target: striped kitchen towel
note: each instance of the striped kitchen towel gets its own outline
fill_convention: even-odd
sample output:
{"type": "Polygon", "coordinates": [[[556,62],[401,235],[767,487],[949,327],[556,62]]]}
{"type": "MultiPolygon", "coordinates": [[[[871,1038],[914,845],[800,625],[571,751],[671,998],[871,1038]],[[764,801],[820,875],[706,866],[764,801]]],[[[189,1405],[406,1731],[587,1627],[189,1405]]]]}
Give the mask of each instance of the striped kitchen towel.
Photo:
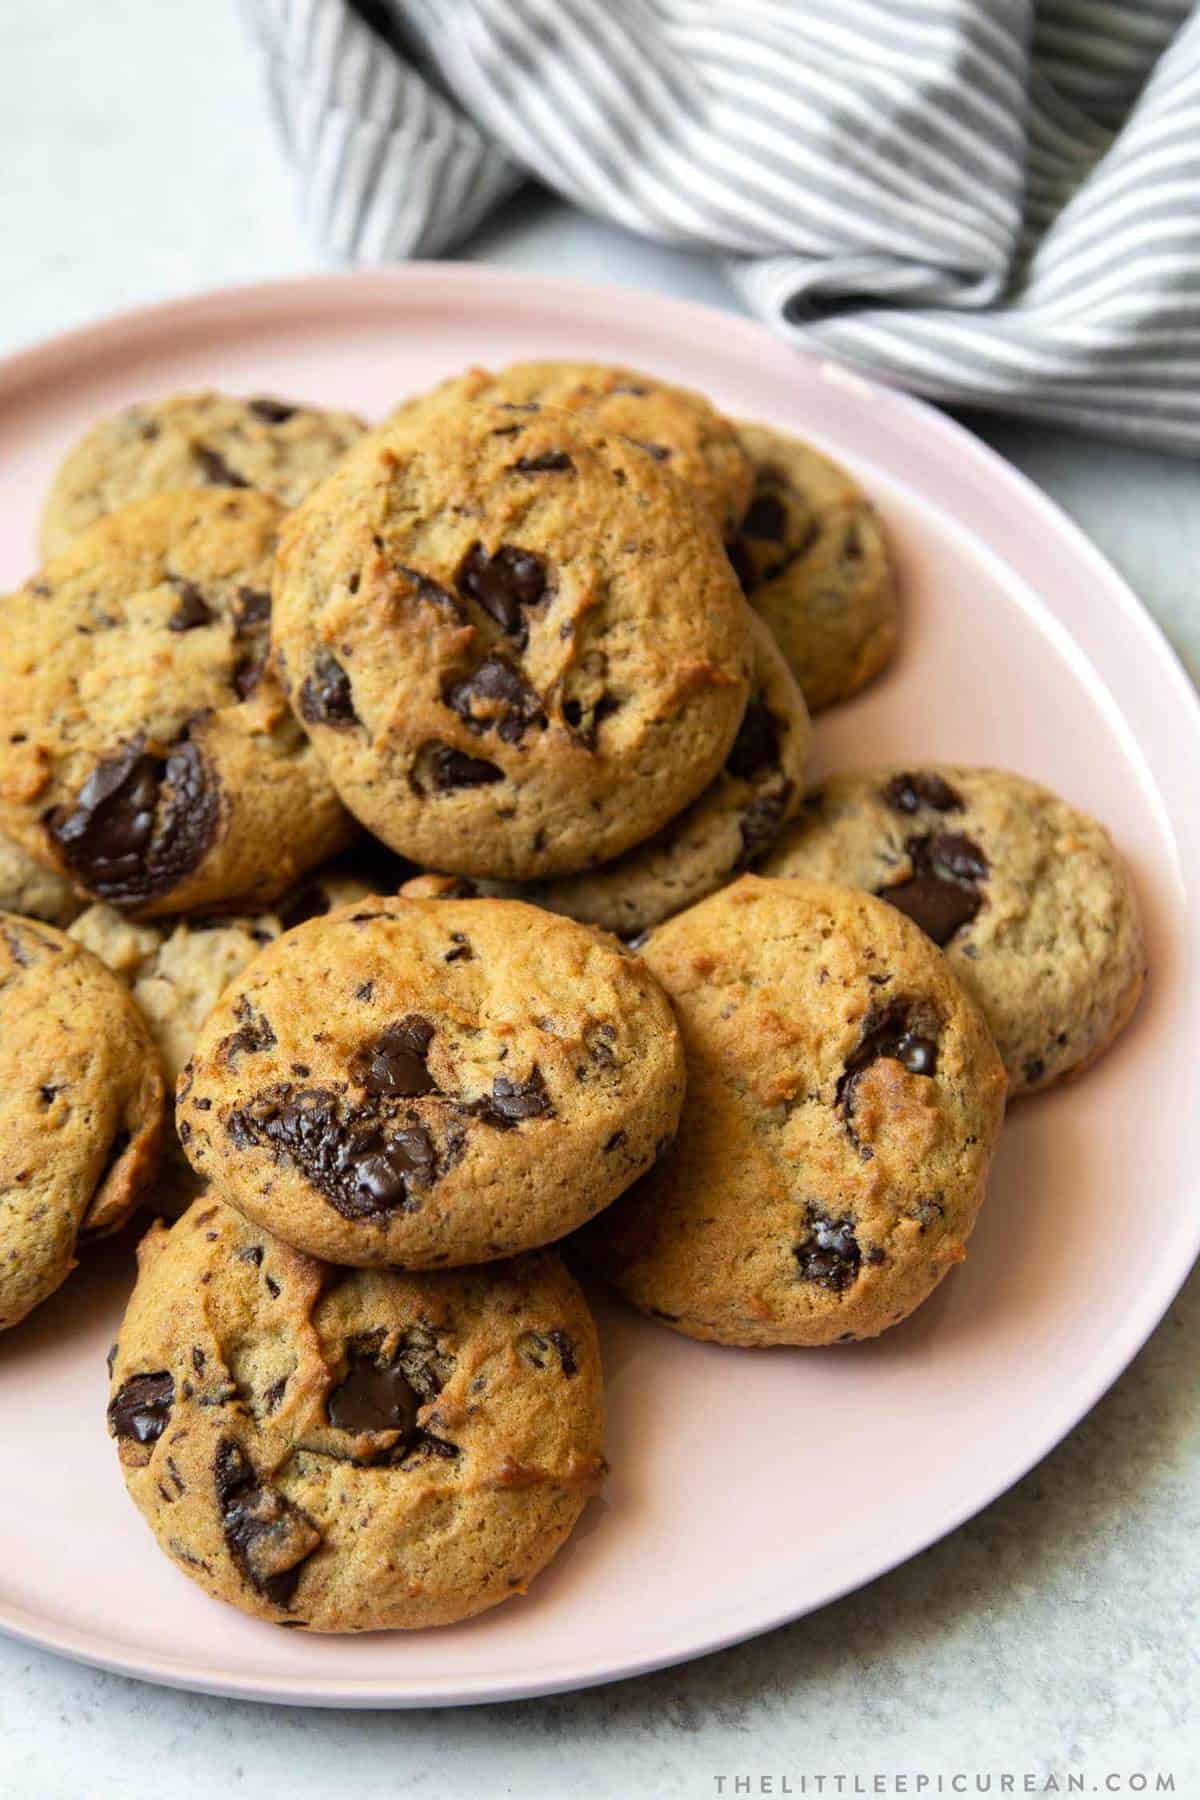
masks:
{"type": "Polygon", "coordinates": [[[448,252],[529,175],[585,208],[644,234],[721,253],[749,307],[785,336],[941,400],[1005,409],[1187,454],[1200,450],[1200,8],[1187,0],[240,0],[263,53],[275,116],[300,179],[307,216],[325,248],[341,258],[374,261],[448,252]]]}

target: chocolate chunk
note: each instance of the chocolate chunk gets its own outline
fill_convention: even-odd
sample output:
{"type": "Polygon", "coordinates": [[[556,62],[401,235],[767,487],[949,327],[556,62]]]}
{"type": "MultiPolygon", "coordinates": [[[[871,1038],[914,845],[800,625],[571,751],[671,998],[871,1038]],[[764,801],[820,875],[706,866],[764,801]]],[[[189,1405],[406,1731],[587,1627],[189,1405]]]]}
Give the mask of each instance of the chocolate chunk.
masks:
{"type": "Polygon", "coordinates": [[[548,451],[534,457],[520,457],[511,467],[517,472],[528,474],[573,471],[574,465],[570,457],[563,451],[548,451]]]}
{"type": "Polygon", "coordinates": [[[213,485],[245,489],[251,484],[233,469],[219,452],[203,444],[193,443],[191,447],[193,457],[200,465],[207,483],[213,485]]]}
{"type": "Polygon", "coordinates": [[[232,676],[232,685],[241,700],[248,699],[257,689],[261,681],[266,665],[266,656],[241,658],[235,665],[232,676]]]}
{"type": "Polygon", "coordinates": [[[554,1328],[541,1332],[527,1332],[517,1341],[517,1350],[526,1361],[538,1369],[544,1369],[551,1365],[550,1358],[551,1348],[556,1352],[563,1374],[568,1377],[574,1376],[578,1370],[573,1342],[567,1333],[560,1328],[554,1328]]]}
{"type": "Polygon", "coordinates": [[[524,1083],[497,1076],[493,1082],[492,1094],[470,1104],[467,1110],[496,1128],[509,1129],[530,1118],[554,1116],[554,1109],[539,1068],[536,1063],[524,1083]]]}
{"type": "Polygon", "coordinates": [[[751,866],[770,849],[778,837],[791,801],[793,786],[792,782],[782,782],[778,786],[754,794],[743,808],[738,822],[742,843],[741,867],[751,866]]]}
{"type": "Polygon", "coordinates": [[[986,856],[974,842],[963,835],[949,833],[909,839],[905,845],[914,871],[908,879],[878,890],[879,895],[907,915],[939,946],[945,947],[959,930],[976,916],[984,899],[978,884],[990,873],[986,856]]]}
{"type": "Polygon", "coordinates": [[[175,611],[168,620],[168,629],[178,634],[210,624],[215,616],[198,586],[191,581],[178,577],[169,577],[170,584],[178,591],[180,598],[175,611]]]}
{"type": "Polygon", "coordinates": [[[1045,1074],[1045,1064],[1043,1059],[1039,1057],[1034,1057],[1026,1060],[1023,1066],[1023,1077],[1027,1084],[1032,1085],[1042,1080],[1045,1074]]]}
{"type": "Polygon", "coordinates": [[[415,1428],[421,1399],[398,1363],[379,1363],[371,1352],[351,1349],[346,1374],[328,1396],[326,1406],[330,1424],[337,1429],[353,1433],[395,1431],[409,1434],[415,1428]]]}
{"type": "Polygon", "coordinates": [[[244,585],[237,589],[236,629],[240,636],[260,625],[269,624],[271,617],[271,596],[269,591],[257,589],[244,585]]]}
{"type": "Polygon", "coordinates": [[[857,1279],[862,1259],[860,1248],[854,1230],[854,1221],[849,1215],[835,1220],[811,1205],[807,1208],[805,1236],[793,1247],[800,1277],[840,1293],[857,1279]]]}
{"type": "Polygon", "coordinates": [[[785,536],[787,521],[786,509],[778,493],[768,488],[761,488],[755,493],[741,526],[742,533],[747,537],[781,543],[785,536]]]}
{"type": "Polygon", "coordinates": [[[588,750],[595,750],[600,725],[609,717],[619,710],[621,702],[611,693],[604,691],[588,707],[575,698],[565,699],[562,704],[562,713],[564,720],[588,750]]]}
{"type": "Polygon", "coordinates": [[[433,1025],[420,1015],[410,1015],[385,1029],[373,1042],[354,1053],[349,1065],[352,1078],[374,1096],[416,1097],[437,1091],[437,1085],[429,1072],[426,1061],[427,1052],[435,1034],[433,1025]]]}
{"type": "Polygon", "coordinates": [[[517,743],[532,724],[544,728],[547,722],[540,697],[516,669],[501,656],[493,654],[465,678],[448,683],[443,690],[443,702],[474,731],[481,732],[494,727],[503,742],[517,743]]]}
{"type": "Polygon", "coordinates": [[[779,767],[779,728],[777,720],[763,700],[753,698],[747,706],[738,734],[726,760],[726,770],[736,778],[748,780],[761,771],[779,767]]]}
{"type": "Polygon", "coordinates": [[[467,615],[456,596],[443,586],[419,570],[399,564],[398,572],[413,584],[418,600],[437,607],[458,621],[465,621],[467,615]]]}
{"type": "Polygon", "coordinates": [[[932,771],[903,772],[892,778],[883,790],[883,798],[890,807],[897,811],[909,814],[917,812],[923,804],[941,812],[962,810],[964,803],[960,795],[940,776],[932,771]]]}
{"type": "Polygon", "coordinates": [[[269,397],[262,396],[252,398],[247,402],[249,412],[257,418],[269,424],[282,424],[291,419],[298,410],[297,406],[269,397]]]}
{"type": "Polygon", "coordinates": [[[161,1437],[170,1419],[175,1396],[174,1380],[169,1372],[161,1371],[132,1377],[124,1383],[110,1403],[107,1412],[110,1431],[115,1437],[132,1440],[144,1445],[153,1443],[161,1437]]]}
{"type": "Polygon", "coordinates": [[[215,835],[220,810],[217,789],[195,743],[182,741],[164,759],[147,751],[140,736],[115,755],[101,761],[79,792],[72,807],[55,809],[46,820],[48,830],[70,868],[93,893],[115,904],[135,904],[173,887],[199,864],[215,835]]]}
{"type": "MultiPolygon", "coordinates": [[[[504,771],[495,764],[485,760],[472,757],[438,740],[431,740],[422,746],[418,759],[427,767],[429,780],[436,791],[445,792],[464,787],[472,787],[505,780],[504,771]]],[[[414,772],[414,783],[420,792],[424,790],[414,772]]]]}
{"type": "Polygon", "coordinates": [[[376,1106],[350,1107],[336,1094],[318,1088],[296,1089],[284,1083],[227,1116],[224,1130],[238,1147],[267,1145],[290,1161],[349,1220],[369,1219],[414,1205],[413,1191],[429,1187],[437,1178],[437,1156],[432,1138],[420,1122],[397,1122],[381,1116],[376,1106]]]}
{"type": "Polygon", "coordinates": [[[235,1562],[247,1580],[277,1606],[286,1608],[293,1600],[305,1561],[321,1543],[321,1535],[312,1520],[268,1482],[261,1481],[240,1446],[229,1438],[219,1442],[214,1464],[214,1481],[225,1541],[235,1562]]]}
{"type": "Polygon", "coordinates": [[[579,1371],[573,1342],[567,1333],[560,1328],[552,1328],[546,1334],[558,1353],[563,1374],[568,1377],[574,1376],[579,1371]]]}
{"type": "Polygon", "coordinates": [[[309,723],[321,723],[340,730],[359,722],[354,708],[350,680],[344,669],[326,649],[317,653],[312,670],[301,686],[299,696],[299,708],[302,718],[309,723]]]}
{"type": "Polygon", "coordinates": [[[241,1022],[237,1030],[222,1041],[217,1054],[230,1066],[234,1068],[240,1055],[261,1053],[276,1047],[277,1037],[265,1016],[257,1015],[244,997],[238,1006],[237,1015],[241,1022]]]}
{"type": "Polygon", "coordinates": [[[552,594],[546,566],[539,556],[515,546],[503,545],[490,558],[481,544],[475,543],[466,554],[455,577],[457,587],[464,597],[472,599],[512,638],[523,647],[527,640],[528,628],[523,610],[539,605],[552,594]]]}
{"type": "Polygon", "coordinates": [[[859,1044],[846,1062],[836,1087],[836,1103],[843,1107],[851,1137],[859,1143],[853,1122],[857,1084],[866,1070],[881,1057],[898,1061],[912,1074],[928,1078],[935,1076],[937,1063],[937,1043],[932,1024],[921,1029],[914,1027],[909,1003],[899,999],[867,1017],[859,1044]]]}

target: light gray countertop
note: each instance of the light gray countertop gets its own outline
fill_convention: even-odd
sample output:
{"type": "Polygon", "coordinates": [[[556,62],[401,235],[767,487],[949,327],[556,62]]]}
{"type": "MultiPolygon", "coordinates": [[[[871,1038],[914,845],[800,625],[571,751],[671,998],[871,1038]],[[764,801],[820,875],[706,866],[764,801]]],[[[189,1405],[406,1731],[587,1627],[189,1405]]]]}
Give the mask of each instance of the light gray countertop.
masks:
{"type": "MultiPolygon", "coordinates": [[[[689,1666],[574,1696],[452,1713],[360,1714],[265,1708],[155,1689],[0,1640],[0,1793],[8,1800],[168,1793],[177,1800],[223,1792],[266,1797],[436,1795],[716,1796],[748,1775],[752,1792],[818,1792],[834,1794],[904,1770],[939,1777],[1013,1774],[1014,1785],[1082,1771],[1089,1793],[1111,1774],[1171,1770],[1179,1796],[1200,1796],[1197,1617],[1200,1612],[1200,1280],[1194,1277],[1149,1345],[1088,1419],[1031,1475],[972,1522],[901,1569],[805,1621],[689,1666]]],[[[316,268],[229,0],[188,8],[153,0],[8,0],[0,10],[0,180],[5,202],[0,274],[0,352],[135,301],[316,268]]],[[[973,418],[970,425],[1066,508],[1129,580],[1194,671],[1200,673],[1200,479],[1195,465],[1017,423],[973,418]]],[[[720,270],[705,258],[646,244],[543,199],[519,198],[463,254],[515,267],[594,276],[736,307],[720,270]]]]}

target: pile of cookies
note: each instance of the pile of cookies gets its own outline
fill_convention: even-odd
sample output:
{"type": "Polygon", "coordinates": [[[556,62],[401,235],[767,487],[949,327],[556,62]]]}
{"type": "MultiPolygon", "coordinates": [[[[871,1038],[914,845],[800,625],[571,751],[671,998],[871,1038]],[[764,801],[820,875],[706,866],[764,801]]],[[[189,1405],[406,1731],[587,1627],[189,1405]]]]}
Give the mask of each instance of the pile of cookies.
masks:
{"type": "Polygon", "coordinates": [[[99,425],[66,456],[43,514],[44,565],[0,611],[0,1328],[14,1327],[64,1281],[86,1243],[148,1210],[135,1287],[111,1354],[108,1420],[130,1492],[168,1557],[212,1594],[275,1624],[324,1632],[415,1627],[461,1620],[523,1590],[563,1543],[605,1473],[600,1347],[584,1295],[559,1254],[677,1332],[730,1345],[824,1346],[874,1336],[911,1313],[965,1253],[1007,1101],[1080,1071],[1131,1016],[1143,981],[1143,944],[1128,875],[1102,827],[1017,774],[921,763],[840,774],[805,792],[811,714],[844,701],[889,662],[900,629],[896,585],[881,525],[855,480],[815,449],[632,369],[535,362],[459,376],[397,406],[382,425],[277,400],[200,394],[141,404],[99,425]]]}

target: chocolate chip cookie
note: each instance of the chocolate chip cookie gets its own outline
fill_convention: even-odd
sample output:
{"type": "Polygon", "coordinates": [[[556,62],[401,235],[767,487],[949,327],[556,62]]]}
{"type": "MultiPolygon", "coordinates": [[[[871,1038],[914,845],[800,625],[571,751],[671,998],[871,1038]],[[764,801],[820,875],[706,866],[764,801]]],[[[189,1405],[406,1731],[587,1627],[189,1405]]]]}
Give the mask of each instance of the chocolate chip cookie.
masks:
{"type": "Polygon", "coordinates": [[[871,896],[823,883],[746,877],[655,930],[641,954],[672,999],[684,1041],[688,1086],[678,1137],[656,1169],[580,1235],[585,1254],[634,1304],[686,1335],[737,1345],[819,1345],[877,1335],[911,1312],[965,1254],[1003,1114],[1006,1077],[982,1016],[931,942],[903,914],[871,896]]]}
{"type": "Polygon", "coordinates": [[[1145,954],[1138,909],[1128,873],[1104,828],[1048,790],[1015,773],[945,764],[851,772],[833,777],[809,795],[804,812],[765,865],[766,874],[838,880],[874,892],[907,914],[944,950],[958,978],[982,1008],[1008,1070],[1012,1096],[1042,1088],[1090,1064],[1113,1041],[1133,1013],[1144,982],[1145,954]]]}
{"type": "Polygon", "coordinates": [[[225,993],[203,1027],[178,1087],[177,1129],[193,1168],[235,1206],[300,1249],[347,1265],[425,1267],[483,1262],[556,1240],[607,1204],[649,1166],[675,1127],[682,1098],[682,1055],[670,1006],[642,965],[603,934],[513,900],[419,900],[394,897],[347,905],[297,928],[263,951],[225,993]]]}
{"type": "Polygon", "coordinates": [[[168,1557],[210,1594],[260,1619],[322,1633],[419,1628],[465,1619],[522,1592],[558,1551],[603,1477],[603,1393],[595,1328],[581,1293],[552,1252],[468,1271],[417,1274],[333,1268],[290,1249],[225,1206],[201,1198],[170,1231],[156,1224],[140,1246],[138,1281],[113,1351],[108,1419],[130,1493],[168,1557]]]}
{"type": "Polygon", "coordinates": [[[94,426],[68,453],[57,474],[45,504],[39,539],[43,560],[61,553],[87,526],[127,504],[161,492],[208,486],[257,489],[287,506],[295,506],[328,473],[366,428],[354,415],[306,406],[266,396],[239,398],[208,391],[134,405],[94,426]]]}
{"type": "MultiPolygon", "coordinates": [[[[702,796],[652,838],[618,858],[584,874],[507,890],[533,903],[631,939],[702,898],[765,855],[802,802],[803,772],[812,730],[803,697],[764,624],[755,619],[755,680],[738,735],[720,774],[702,796]]],[[[418,877],[403,890],[420,894],[422,878],[418,877]]]]}
{"type": "Polygon", "coordinates": [[[750,503],[754,480],[753,464],[734,427],[700,394],[673,386],[641,371],[614,365],[564,361],[531,361],[510,365],[497,372],[475,368],[401,404],[391,418],[406,421],[466,402],[545,404],[578,413],[601,432],[620,434],[640,444],[656,460],[693,488],[724,538],[734,534],[750,503]]]}
{"type": "Polygon", "coordinates": [[[898,635],[898,604],[894,571],[878,518],[860,486],[844,469],[803,441],[762,425],[742,424],[737,429],[756,470],[754,493],[730,553],[752,605],[767,622],[794,671],[809,707],[814,712],[851,696],[885,667],[893,655],[898,635]]]}
{"type": "Polygon", "coordinates": [[[0,912],[11,912],[65,927],[83,910],[84,903],[76,893],[72,883],[34,858],[10,837],[0,833],[0,912]]]}
{"type": "Polygon", "coordinates": [[[110,1232],[123,1224],[156,1173],[165,1112],[165,1088],[158,1058],[144,1021],[120,981],[93,956],[48,924],[0,913],[0,1331],[14,1326],[61,1285],[75,1264],[77,1240],[110,1232]]]}
{"type": "Polygon", "coordinates": [[[270,571],[281,509],[263,494],[215,490],[159,495],[101,520],[6,602],[0,646],[0,827],[28,852],[87,894],[139,916],[234,907],[256,910],[293,885],[300,874],[346,843],[355,829],[267,667],[270,571]]]}
{"type": "MultiPolygon", "coordinates": [[[[105,903],[91,906],[77,918],[68,933],[126,981],[159,1049],[170,1095],[194,1047],[197,1033],[226,987],[267,944],[298,923],[382,890],[348,874],[320,872],[288,895],[271,912],[250,916],[222,916],[135,922],[105,903]]],[[[184,1156],[174,1129],[166,1133],[162,1168],[147,1201],[157,1212],[176,1217],[198,1192],[199,1182],[184,1156]]]]}
{"type": "Polygon", "coordinates": [[[450,872],[504,879],[537,878],[608,860],[649,836],[705,790],[730,752],[750,692],[750,619],[715,531],[691,493],[642,448],[549,407],[462,405],[368,436],[284,526],[275,578],[274,642],[294,705],[351,812],[400,854],[450,872]]]}

